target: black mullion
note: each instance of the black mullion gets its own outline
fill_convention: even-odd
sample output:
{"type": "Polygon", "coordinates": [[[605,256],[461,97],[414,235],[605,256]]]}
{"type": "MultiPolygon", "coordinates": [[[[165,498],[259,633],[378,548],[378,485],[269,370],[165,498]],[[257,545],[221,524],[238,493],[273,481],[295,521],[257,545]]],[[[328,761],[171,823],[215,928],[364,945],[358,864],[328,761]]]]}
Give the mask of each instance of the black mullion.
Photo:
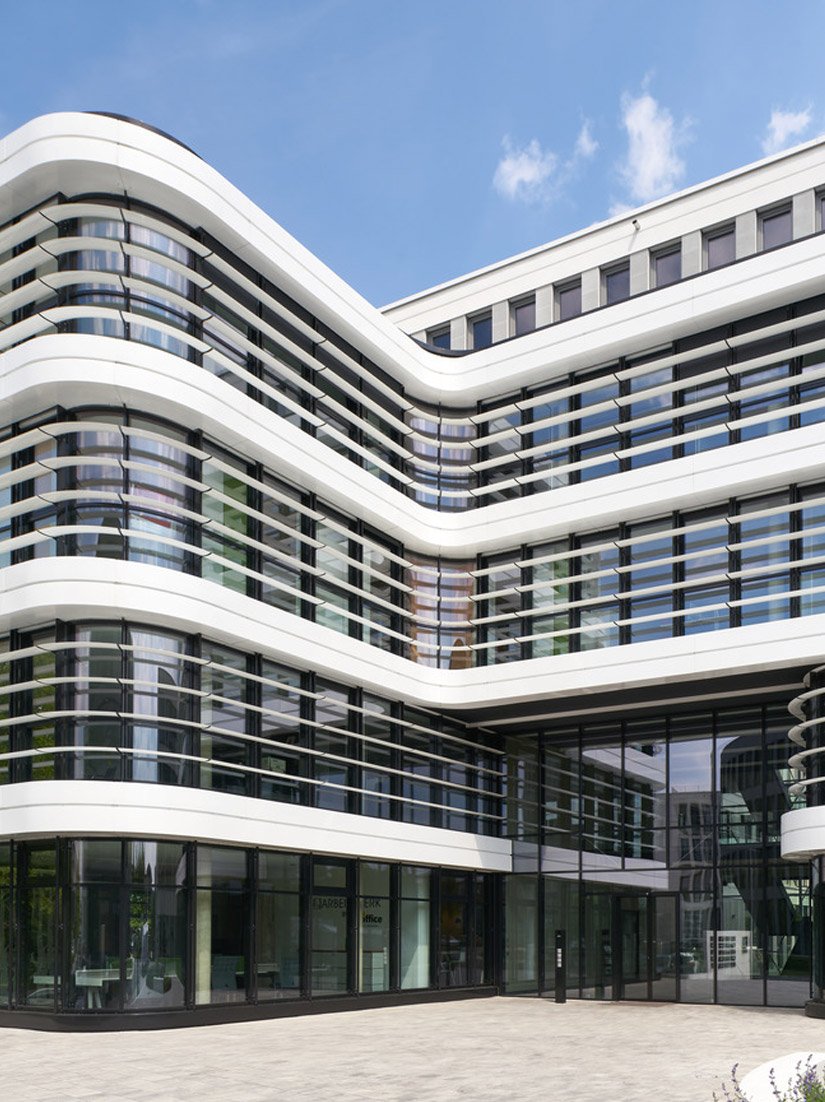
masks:
{"type": "Polygon", "coordinates": [[[257,903],[259,892],[259,849],[253,848],[247,850],[247,880],[246,887],[242,894],[245,912],[244,932],[246,968],[245,986],[246,990],[246,1002],[257,1006],[258,1000],[257,969],[257,903]]]}
{"type": "MultiPolygon", "coordinates": [[[[350,529],[351,534],[347,539],[347,554],[349,558],[358,562],[363,563],[362,545],[359,540],[354,537],[363,533],[363,524],[357,520],[354,527],[350,529]]],[[[359,589],[363,588],[363,570],[349,562],[347,566],[347,583],[359,589]]],[[[346,595],[348,612],[357,616],[364,614],[363,599],[350,591],[346,595]]],[[[348,623],[348,636],[360,640],[364,635],[364,625],[356,620],[350,619],[348,623]]]]}
{"type": "MultiPolygon", "coordinates": [[[[579,602],[582,598],[582,582],[580,581],[568,582],[568,597],[569,649],[577,652],[581,650],[581,634],[575,630],[581,627],[581,610],[579,602]]],[[[577,575],[581,574],[581,570],[580,539],[572,531],[568,536],[568,577],[572,574],[577,575]]]]}
{"type": "MultiPolygon", "coordinates": [[[[134,674],[134,659],[133,652],[126,650],[129,641],[128,626],[126,620],[120,620],[121,633],[120,642],[121,649],[120,660],[121,694],[120,704],[122,713],[126,714],[131,710],[128,706],[128,695],[130,691],[134,696],[134,686],[128,686],[127,681],[130,673],[134,674]],[[131,672],[129,666],[130,661],[132,666],[131,672]]],[[[122,717],[120,721],[120,744],[125,749],[132,749],[133,743],[133,722],[122,717]]],[[[120,780],[132,780],[132,754],[121,754],[120,780]]]]}
{"type": "MultiPolygon", "coordinates": [[[[519,611],[524,612],[529,610],[532,604],[532,593],[527,593],[524,588],[525,583],[532,579],[532,567],[518,567],[518,572],[520,590],[519,597],[519,611]]],[[[522,641],[519,645],[519,656],[520,660],[532,657],[532,643],[522,641]]],[[[523,543],[518,549],[516,562],[527,562],[529,550],[523,543]]],[[[528,622],[525,616],[517,617],[518,635],[533,634],[524,630],[525,626],[528,622]]]]}
{"type": "MultiPolygon", "coordinates": [[[[391,741],[393,745],[390,754],[390,766],[396,771],[390,775],[390,793],[394,796],[402,796],[402,779],[400,775],[401,767],[401,750],[400,746],[402,727],[395,721],[391,727],[391,741]]],[[[403,805],[400,799],[392,799],[390,803],[390,819],[397,822],[403,818],[403,805]]],[[[391,702],[390,709],[390,719],[398,721],[402,717],[402,705],[397,702],[391,702]]]]}
{"type": "Polygon", "coordinates": [[[188,841],[185,845],[185,862],[186,866],[185,891],[187,925],[185,947],[185,996],[184,1001],[186,1009],[195,1009],[196,943],[197,880],[196,873],[196,843],[188,841]]]}
{"type": "MultiPolygon", "coordinates": [[[[301,534],[314,541],[316,537],[317,523],[314,518],[302,512],[300,516],[301,534]]],[[[300,550],[301,562],[310,567],[316,567],[316,556],[315,547],[309,543],[301,541],[300,550]]],[[[314,575],[308,570],[301,570],[301,591],[309,596],[315,596],[315,586],[314,575]]],[[[301,601],[301,614],[302,618],[312,621],[316,619],[315,610],[316,606],[310,601],[301,601]]],[[[303,502],[307,509],[314,513],[318,511],[317,495],[313,492],[309,492],[303,502]]]]}
{"type": "MultiPolygon", "coordinates": [[[[194,311],[190,311],[189,332],[195,339],[203,341],[203,323],[194,311]]],[[[194,306],[203,308],[203,290],[196,280],[190,279],[190,292],[189,297],[194,306]]],[[[192,256],[191,269],[193,273],[199,275],[203,274],[203,258],[196,250],[191,250],[192,256]]],[[[192,362],[199,366],[203,366],[203,353],[194,346],[190,346],[189,355],[192,362]]],[[[203,230],[197,229],[191,234],[199,243],[203,243],[203,230]]]]}
{"type": "MultiPolygon", "coordinates": [[[[727,394],[728,402],[728,423],[736,421],[740,418],[741,404],[741,399],[738,397],[742,390],[742,372],[746,367],[746,361],[740,360],[741,350],[728,345],[729,349],[726,366],[729,371],[729,385],[727,394]]],[[[741,441],[741,430],[737,428],[728,430],[728,444],[732,445],[741,441]]],[[[734,324],[726,327],[728,337],[732,337],[734,333],[734,324]]]]}
{"type": "MultiPolygon", "coordinates": [[[[619,407],[617,420],[618,438],[618,445],[621,450],[626,450],[631,446],[632,434],[623,427],[632,420],[632,413],[631,404],[622,402],[619,407]]],[[[619,399],[631,396],[631,380],[627,378],[618,380],[618,395],[619,399]]],[[[624,456],[619,460],[618,469],[622,472],[632,469],[632,457],[624,456]]],[[[614,377],[625,369],[628,365],[627,357],[620,357],[612,373],[614,377]]],[[[609,378],[609,373],[605,373],[605,381],[609,378]]]]}
{"type": "MultiPolygon", "coordinates": [[[[684,590],[681,585],[685,580],[685,570],[684,561],[675,561],[672,565],[673,595],[672,611],[679,612],[684,612],[684,590]]],[[[672,536],[671,552],[675,560],[680,560],[685,552],[684,533],[672,536]]],[[[684,616],[675,616],[672,620],[672,635],[677,637],[684,636],[685,632],[684,616]]],[[[683,514],[677,511],[672,514],[672,528],[681,528],[684,524],[683,514]]]]}
{"type": "MultiPolygon", "coordinates": [[[[315,721],[315,701],[313,697],[301,696],[299,706],[299,717],[300,721],[299,732],[299,777],[305,781],[300,787],[302,805],[315,806],[316,785],[307,783],[314,775],[314,758],[306,753],[306,749],[314,749],[314,728],[308,725],[307,721],[315,721]]],[[[301,688],[311,693],[316,691],[316,676],[314,670],[307,670],[301,676],[301,688]]]]}
{"type": "Polygon", "coordinates": [[[71,840],[57,836],[55,843],[55,857],[56,879],[55,888],[54,971],[57,990],[55,991],[54,1004],[57,1013],[71,1008],[66,1005],[71,977],[67,935],[71,928],[71,917],[72,886],[70,874],[71,865],[70,856],[71,840]]]}
{"type": "Polygon", "coordinates": [[[389,917],[390,923],[389,956],[390,962],[389,991],[400,991],[400,913],[401,867],[397,864],[390,864],[389,869],[390,882],[389,887],[389,917]]]}
{"type": "MultiPolygon", "coordinates": [[[[788,358],[789,364],[789,384],[786,402],[790,406],[797,406],[801,399],[802,357],[792,354],[799,343],[799,323],[790,331],[789,338],[788,358]]],[[[801,426],[801,414],[797,412],[789,416],[788,429],[795,429],[801,426]]],[[[801,323],[797,305],[792,305],[791,312],[794,321],[801,323]]]]}
{"type": "MultiPolygon", "coordinates": [[[[788,562],[798,561],[801,557],[802,549],[802,535],[803,531],[800,508],[791,508],[789,512],[789,527],[793,538],[788,543],[788,562]]],[[[798,592],[802,583],[802,568],[798,565],[789,568],[788,581],[790,591],[798,594],[789,598],[789,618],[795,618],[801,617],[801,597],[798,592]]],[[[791,484],[789,488],[789,506],[801,505],[802,497],[798,484],[791,484]]]]}
{"type": "MultiPolygon", "coordinates": [[[[55,653],[55,673],[59,683],[54,687],[56,712],[60,713],[73,710],[76,696],[76,689],[74,681],[64,680],[75,675],[76,665],[76,649],[61,650],[55,653]]],[[[53,742],[56,748],[70,745],[68,734],[74,721],[70,718],[62,718],[55,721],[53,742]]],[[[55,623],[55,642],[72,642],[76,637],[75,624],[68,624],[64,621],[58,619],[55,623]]],[[[68,779],[67,754],[55,753],[53,766],[55,779],[68,779]]]]}
{"type": "MultiPolygon", "coordinates": [[[[126,856],[128,843],[121,839],[121,859],[120,882],[117,887],[119,907],[120,912],[118,916],[118,944],[119,988],[117,999],[117,1004],[113,1009],[117,1012],[123,1011],[125,1003],[126,963],[129,946],[130,893],[131,889],[130,877],[127,876],[128,868],[126,856]]],[[[155,889],[148,889],[144,885],[141,889],[144,894],[155,889]]]]}
{"type": "MultiPolygon", "coordinates": [[[[197,788],[201,788],[201,764],[198,760],[201,756],[201,740],[202,732],[200,727],[193,727],[191,751],[194,760],[189,763],[185,774],[188,778],[190,786],[197,788]]],[[[198,662],[194,661],[186,664],[190,667],[186,679],[189,688],[200,691],[201,687],[201,667],[198,662]]],[[[203,637],[199,634],[187,637],[187,654],[194,659],[202,658],[203,642],[203,637]]],[[[189,708],[189,719],[201,722],[200,698],[193,695],[189,708]],[[194,713],[197,706],[197,715],[194,713]]]]}
{"type": "Polygon", "coordinates": [[[767,708],[764,704],[761,709],[761,729],[760,758],[763,765],[760,771],[761,823],[760,865],[761,899],[761,915],[758,916],[761,933],[761,943],[763,970],[763,992],[762,1005],[768,1005],[769,954],[767,950],[768,942],[768,909],[767,896],[768,860],[768,815],[767,772],[764,766],[767,761],[767,708]]]}
{"type": "Polygon", "coordinates": [[[537,738],[538,770],[538,799],[537,815],[538,819],[537,844],[537,971],[537,992],[540,996],[546,988],[546,976],[545,972],[546,932],[545,898],[542,862],[546,837],[545,806],[547,784],[545,754],[546,737],[544,732],[540,731],[537,738]]]}
{"type": "Polygon", "coordinates": [[[712,999],[714,1004],[718,1004],[719,984],[718,976],[719,968],[719,936],[721,932],[722,904],[722,892],[721,875],[722,867],[718,817],[720,810],[719,788],[717,775],[718,771],[715,765],[718,733],[718,712],[714,707],[711,720],[712,754],[713,767],[711,782],[712,812],[712,826],[714,837],[712,854],[713,864],[713,873],[712,877],[713,889],[712,923],[711,927],[714,947],[713,956],[712,999]]]}
{"type": "MultiPolygon", "coordinates": [[[[194,548],[201,548],[203,544],[203,527],[202,522],[192,519],[189,535],[194,548]]],[[[206,490],[198,490],[191,488],[193,513],[203,515],[203,500],[207,492],[206,490]]],[[[203,460],[192,455],[191,460],[193,481],[203,484],[203,460]]],[[[190,435],[189,441],[192,446],[201,450],[207,450],[202,431],[198,430],[190,435]]],[[[198,577],[202,576],[202,556],[192,554],[192,574],[198,577]]]]}
{"type": "MultiPolygon", "coordinates": [[[[731,549],[731,544],[737,544],[741,542],[741,523],[739,519],[739,503],[737,499],[730,499],[727,504],[727,515],[737,517],[733,524],[728,523],[728,567],[729,575],[733,575],[741,569],[741,551],[731,549]]],[[[739,627],[742,623],[742,610],[740,605],[734,605],[732,602],[741,600],[742,588],[740,577],[729,576],[729,590],[730,612],[729,627],[739,627]]]]}
{"type": "MultiPolygon", "coordinates": [[[[350,790],[345,793],[345,800],[347,811],[354,814],[360,814],[363,789],[363,758],[364,744],[363,739],[358,736],[363,734],[363,715],[359,712],[347,711],[347,736],[346,755],[350,762],[356,761],[360,764],[347,764],[345,776],[350,790]],[[359,789],[360,793],[352,790],[359,789]]],[[[358,687],[347,690],[348,704],[363,708],[363,691],[358,687]]]]}
{"type": "Polygon", "coordinates": [[[347,928],[346,958],[347,962],[347,993],[354,996],[358,991],[358,970],[357,965],[360,954],[359,891],[358,877],[357,875],[359,862],[355,859],[345,859],[346,872],[347,928]]]}
{"type": "MultiPolygon", "coordinates": [[[[623,567],[632,567],[633,563],[632,547],[625,542],[630,538],[630,526],[623,522],[618,525],[618,559],[619,571],[617,579],[619,595],[618,606],[619,620],[627,620],[631,618],[633,585],[631,570],[622,570],[623,567]]],[[[632,624],[623,624],[619,629],[619,645],[626,645],[632,641],[632,624]]]]}
{"type": "MultiPolygon", "coordinates": [[[[259,516],[251,516],[246,514],[246,534],[258,544],[263,544],[263,523],[259,516]]],[[[245,549],[248,566],[258,575],[263,575],[263,553],[259,545],[251,549],[248,545],[245,549]]],[[[263,508],[263,493],[256,487],[247,487],[247,506],[257,513],[261,513],[263,508]]],[[[263,585],[259,577],[248,577],[246,586],[248,595],[259,602],[263,600],[263,585]]],[[[259,483],[263,482],[264,468],[260,463],[247,464],[246,474],[254,479],[259,483]]]]}
{"type": "Polygon", "coordinates": [[[312,854],[304,854],[300,856],[299,879],[299,956],[300,990],[301,998],[306,999],[311,998],[311,915],[313,886],[312,881],[312,854]]]}
{"type": "Polygon", "coordinates": [[[432,868],[431,872],[430,893],[430,977],[429,987],[433,989],[440,987],[439,965],[441,952],[440,939],[441,930],[440,915],[441,887],[441,868],[432,868]]]}
{"type": "MultiPolygon", "coordinates": [[[[246,680],[245,685],[245,704],[253,706],[245,711],[245,732],[253,736],[257,739],[249,745],[248,752],[254,769],[261,769],[262,745],[259,740],[262,736],[262,716],[259,710],[262,704],[262,684],[256,680],[246,680]]],[[[262,655],[255,653],[246,656],[246,672],[256,677],[262,677],[262,655]]],[[[249,794],[257,798],[261,798],[261,775],[257,772],[248,775],[247,782],[249,794]]]]}
{"type": "MultiPolygon", "coordinates": [[[[529,564],[521,568],[521,612],[531,612],[535,606],[535,591],[531,587],[535,580],[535,570],[532,562],[534,555],[534,548],[523,545],[521,559],[529,564]]],[[[527,637],[535,633],[534,616],[523,616],[522,621],[523,632],[527,637]]],[[[528,660],[533,657],[534,647],[533,640],[522,643],[522,659],[528,660]]]]}

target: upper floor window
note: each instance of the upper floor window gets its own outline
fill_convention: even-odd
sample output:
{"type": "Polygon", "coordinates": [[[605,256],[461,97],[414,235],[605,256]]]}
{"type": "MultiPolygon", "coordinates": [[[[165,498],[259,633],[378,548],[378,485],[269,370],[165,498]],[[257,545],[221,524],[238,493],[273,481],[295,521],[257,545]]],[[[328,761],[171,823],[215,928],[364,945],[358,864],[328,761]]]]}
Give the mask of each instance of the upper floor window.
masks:
{"type": "Polygon", "coordinates": [[[792,242],[792,219],[790,205],[779,207],[763,213],[759,217],[759,225],[761,249],[765,251],[792,242]]]}
{"type": "Polygon", "coordinates": [[[735,228],[730,224],[707,232],[704,239],[705,261],[705,270],[712,270],[732,263],[735,259],[735,228]]]}
{"type": "Polygon", "coordinates": [[[653,283],[654,287],[662,287],[677,282],[681,279],[681,245],[677,243],[666,248],[652,255],[653,283]]]}
{"type": "Polygon", "coordinates": [[[487,347],[492,344],[492,316],[490,312],[470,319],[470,325],[471,347],[474,349],[479,349],[487,347]]]}
{"type": "Polygon", "coordinates": [[[443,326],[436,329],[427,331],[426,339],[427,343],[437,348],[448,350],[451,348],[451,334],[449,326],[443,326]]]}
{"type": "Polygon", "coordinates": [[[821,231],[825,231],[825,192],[817,194],[817,230],[821,231]]]}
{"type": "Polygon", "coordinates": [[[626,300],[630,295],[630,277],[629,262],[625,262],[603,272],[604,304],[610,304],[626,300]]]}
{"type": "Polygon", "coordinates": [[[557,320],[561,321],[580,315],[582,310],[581,280],[558,287],[556,291],[556,302],[557,320]]]}
{"type": "Polygon", "coordinates": [[[536,305],[535,296],[511,303],[512,323],[513,335],[519,336],[532,331],[536,328],[536,305]]]}

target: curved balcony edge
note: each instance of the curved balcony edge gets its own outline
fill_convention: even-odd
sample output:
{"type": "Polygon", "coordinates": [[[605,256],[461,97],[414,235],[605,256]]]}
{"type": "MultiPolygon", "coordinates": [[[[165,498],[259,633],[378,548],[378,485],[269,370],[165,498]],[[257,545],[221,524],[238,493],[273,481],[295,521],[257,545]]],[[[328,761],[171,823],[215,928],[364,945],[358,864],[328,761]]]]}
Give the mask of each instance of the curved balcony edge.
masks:
{"type": "Polygon", "coordinates": [[[512,845],[509,840],[381,819],[379,835],[375,818],[201,789],[134,782],[38,780],[0,787],[0,838],[26,839],[63,836],[86,837],[115,835],[127,838],[153,837],[306,852],[310,851],[378,861],[408,862],[503,873],[512,870],[512,845]]]}

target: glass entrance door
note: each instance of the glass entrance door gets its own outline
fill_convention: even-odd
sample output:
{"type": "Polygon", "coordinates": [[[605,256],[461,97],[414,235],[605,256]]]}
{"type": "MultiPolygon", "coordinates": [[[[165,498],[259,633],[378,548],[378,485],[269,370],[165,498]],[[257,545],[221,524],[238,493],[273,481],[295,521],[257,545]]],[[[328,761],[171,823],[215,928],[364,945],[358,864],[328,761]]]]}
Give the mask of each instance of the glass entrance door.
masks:
{"type": "Polygon", "coordinates": [[[668,893],[641,893],[615,896],[613,902],[613,953],[616,961],[613,998],[658,1001],[677,1001],[679,996],[678,896],[668,893]]]}

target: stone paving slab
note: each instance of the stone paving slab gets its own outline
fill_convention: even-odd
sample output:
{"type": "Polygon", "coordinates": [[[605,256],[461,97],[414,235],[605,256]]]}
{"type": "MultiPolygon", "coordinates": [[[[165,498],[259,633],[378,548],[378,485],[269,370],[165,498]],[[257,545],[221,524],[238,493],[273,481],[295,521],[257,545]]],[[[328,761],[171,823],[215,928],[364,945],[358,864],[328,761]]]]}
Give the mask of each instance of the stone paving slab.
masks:
{"type": "Polygon", "coordinates": [[[3,1073],[0,1088],[1,1102],[213,1102],[425,1102],[527,1100],[561,1102],[709,1102],[734,1063],[739,1062],[742,1074],[770,1058],[794,1051],[825,1049],[825,1021],[805,1018],[800,1010],[653,1004],[570,1002],[562,1006],[538,999],[495,998],[163,1031],[104,1034],[59,1034],[0,1028],[3,1073]]]}

